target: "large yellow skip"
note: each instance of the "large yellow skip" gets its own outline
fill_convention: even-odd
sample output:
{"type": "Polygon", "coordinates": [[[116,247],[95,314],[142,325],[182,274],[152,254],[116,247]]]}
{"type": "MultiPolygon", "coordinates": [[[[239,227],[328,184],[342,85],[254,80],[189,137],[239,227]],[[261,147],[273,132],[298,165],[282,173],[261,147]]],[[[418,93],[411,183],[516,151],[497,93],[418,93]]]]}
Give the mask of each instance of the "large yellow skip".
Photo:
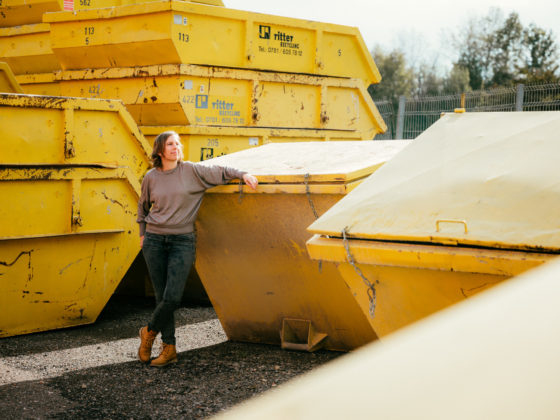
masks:
{"type": "Polygon", "coordinates": [[[0,94],[0,201],[5,204],[0,208],[0,308],[0,337],[91,323],[96,319],[139,251],[138,229],[135,221],[136,205],[140,192],[140,181],[149,165],[148,154],[150,147],[121,103],[116,101],[0,94]]]}
{"type": "Polygon", "coordinates": [[[59,85],[60,93],[66,96],[90,97],[122,100],[139,125],[145,126],[160,125],[192,125],[291,128],[342,130],[359,132],[362,139],[370,139],[387,129],[362,80],[356,79],[335,78],[190,65],[182,64],[128,68],[118,68],[66,71],[57,73],[53,82],[59,85]]]}
{"type": "Polygon", "coordinates": [[[406,146],[410,141],[350,141],[271,144],[203,162],[209,165],[218,164],[240,168],[256,175],[260,181],[256,191],[237,185],[221,186],[208,190],[200,210],[197,226],[198,240],[197,271],[226,333],[231,340],[276,344],[285,348],[312,351],[321,347],[333,350],[351,350],[377,338],[376,334],[334,265],[327,262],[320,264],[309,259],[305,249],[305,241],[310,237],[305,229],[310,223],[406,146]]]}
{"type": "Polygon", "coordinates": [[[560,185],[557,174],[557,157],[560,152],[557,132],[560,128],[560,112],[529,112],[525,113],[479,113],[447,114],[415,140],[410,146],[312,224],[308,230],[316,234],[306,245],[313,259],[339,263],[339,270],[379,336],[383,336],[395,330],[553,258],[560,250],[560,228],[555,210],[560,206],[560,185]]]}
{"type": "Polygon", "coordinates": [[[378,83],[382,78],[357,28],[267,15],[180,1],[159,1],[111,8],[68,12],[45,13],[43,20],[51,24],[52,48],[64,70],[77,69],[142,66],[158,64],[194,64],[355,78],[363,80],[365,84],[378,83]]]}

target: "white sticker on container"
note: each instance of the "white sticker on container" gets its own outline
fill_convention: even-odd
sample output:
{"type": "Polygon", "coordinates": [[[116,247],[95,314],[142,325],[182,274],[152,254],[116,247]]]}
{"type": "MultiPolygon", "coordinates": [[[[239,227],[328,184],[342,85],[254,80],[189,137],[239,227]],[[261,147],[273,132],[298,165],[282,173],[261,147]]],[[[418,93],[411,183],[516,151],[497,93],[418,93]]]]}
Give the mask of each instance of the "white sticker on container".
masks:
{"type": "Polygon", "coordinates": [[[200,85],[199,90],[200,93],[204,93],[205,91],[205,87],[204,85],[200,85]]]}
{"type": "Polygon", "coordinates": [[[252,146],[258,146],[258,144],[259,142],[257,137],[250,137],[249,140],[249,145],[252,146]]]}
{"type": "Polygon", "coordinates": [[[183,25],[187,25],[188,22],[187,17],[183,17],[183,25]]]}
{"type": "Polygon", "coordinates": [[[185,80],[184,82],[183,89],[188,90],[192,90],[193,88],[193,81],[191,80],[185,80]]]}
{"type": "Polygon", "coordinates": [[[181,25],[183,21],[183,17],[180,15],[174,15],[174,19],[173,20],[174,24],[176,24],[181,25]]]}

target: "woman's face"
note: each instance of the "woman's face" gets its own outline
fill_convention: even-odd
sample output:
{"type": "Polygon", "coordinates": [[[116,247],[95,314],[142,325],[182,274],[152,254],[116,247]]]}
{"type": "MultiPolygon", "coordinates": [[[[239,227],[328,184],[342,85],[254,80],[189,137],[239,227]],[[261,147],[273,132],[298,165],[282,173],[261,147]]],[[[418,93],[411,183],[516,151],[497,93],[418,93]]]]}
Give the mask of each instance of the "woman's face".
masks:
{"type": "Polygon", "coordinates": [[[163,149],[163,153],[160,153],[161,158],[165,160],[171,161],[175,161],[182,160],[182,146],[179,137],[176,135],[172,135],[167,138],[163,149]]]}

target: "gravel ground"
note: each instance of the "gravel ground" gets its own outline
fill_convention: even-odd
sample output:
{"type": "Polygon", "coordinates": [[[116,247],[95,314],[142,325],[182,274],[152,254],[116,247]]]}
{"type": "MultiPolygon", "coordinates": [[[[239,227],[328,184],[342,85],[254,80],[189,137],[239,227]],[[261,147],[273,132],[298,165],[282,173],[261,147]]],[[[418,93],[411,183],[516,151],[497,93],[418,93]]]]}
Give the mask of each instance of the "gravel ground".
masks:
{"type": "Polygon", "coordinates": [[[286,351],[274,346],[228,342],[212,307],[183,307],[177,312],[179,362],[162,369],[151,368],[135,360],[138,343],[137,329],[146,322],[153,307],[152,299],[125,299],[121,297],[111,300],[94,325],[0,339],[0,401],[2,419],[41,418],[69,419],[80,418],[126,419],[172,418],[201,419],[215,414],[339,356],[337,352],[321,351],[313,353],[286,351]]]}

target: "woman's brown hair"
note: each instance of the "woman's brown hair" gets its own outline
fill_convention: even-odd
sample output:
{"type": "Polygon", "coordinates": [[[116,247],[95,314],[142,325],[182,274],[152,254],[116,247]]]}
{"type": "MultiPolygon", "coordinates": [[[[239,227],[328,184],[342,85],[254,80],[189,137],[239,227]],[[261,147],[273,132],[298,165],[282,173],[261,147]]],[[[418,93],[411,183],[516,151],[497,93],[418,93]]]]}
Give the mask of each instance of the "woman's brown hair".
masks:
{"type": "MultiPolygon", "coordinates": [[[[169,137],[173,135],[180,136],[174,131],[166,131],[159,134],[154,141],[153,149],[151,157],[152,165],[157,168],[162,168],[162,162],[160,154],[163,154],[165,147],[166,142],[169,137]]],[[[180,159],[183,160],[182,146],[181,148],[180,159]]]]}

